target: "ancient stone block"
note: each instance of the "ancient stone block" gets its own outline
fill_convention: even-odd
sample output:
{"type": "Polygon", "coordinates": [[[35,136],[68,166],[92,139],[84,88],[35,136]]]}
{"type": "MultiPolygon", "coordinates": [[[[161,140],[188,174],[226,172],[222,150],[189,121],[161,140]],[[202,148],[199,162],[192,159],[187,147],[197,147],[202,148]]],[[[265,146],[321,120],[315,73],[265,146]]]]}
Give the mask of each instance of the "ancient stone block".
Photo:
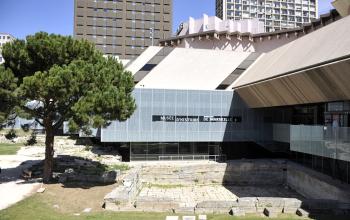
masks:
{"type": "Polygon", "coordinates": [[[277,210],[273,208],[265,208],[263,212],[267,217],[274,218],[278,217],[279,216],[277,215],[281,213],[278,208],[278,210],[277,210]]]}
{"type": "Polygon", "coordinates": [[[182,219],[185,220],[196,220],[196,216],[183,216],[182,219]]]}
{"type": "Polygon", "coordinates": [[[207,215],[198,215],[198,220],[207,220],[207,215]]]}
{"type": "Polygon", "coordinates": [[[298,216],[305,217],[309,217],[309,212],[308,212],[305,210],[300,208],[298,209],[297,209],[296,213],[298,216]]]}
{"type": "Polygon", "coordinates": [[[190,214],[194,214],[195,210],[195,207],[177,207],[179,208],[175,208],[174,211],[176,213],[183,213],[190,214]]]}
{"type": "Polygon", "coordinates": [[[285,202],[284,201],[282,198],[266,197],[258,197],[257,200],[257,212],[262,213],[260,212],[264,212],[264,209],[267,208],[272,208],[280,213],[281,213],[284,207],[285,202]]]}
{"type": "Polygon", "coordinates": [[[230,212],[231,215],[234,216],[245,216],[245,212],[239,208],[237,207],[233,207],[230,212]]]}
{"type": "Polygon", "coordinates": [[[238,198],[238,207],[247,214],[248,213],[256,213],[257,211],[257,206],[256,208],[257,202],[257,198],[255,197],[241,197],[243,198],[238,198]]]}
{"type": "Polygon", "coordinates": [[[179,220],[179,217],[177,216],[166,216],[166,220],[179,220]]]}

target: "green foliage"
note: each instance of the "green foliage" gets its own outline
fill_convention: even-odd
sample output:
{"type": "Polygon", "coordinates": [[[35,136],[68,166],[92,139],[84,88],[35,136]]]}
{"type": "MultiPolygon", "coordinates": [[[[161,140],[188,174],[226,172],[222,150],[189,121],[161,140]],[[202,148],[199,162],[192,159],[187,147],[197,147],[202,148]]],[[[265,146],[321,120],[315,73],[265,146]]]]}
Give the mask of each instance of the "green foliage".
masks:
{"type": "Polygon", "coordinates": [[[15,76],[21,81],[23,77],[30,76],[39,71],[48,71],[55,65],[61,66],[70,64],[74,60],[83,60],[94,64],[102,56],[100,52],[95,49],[94,45],[85,40],[75,40],[71,37],[67,37],[53,34],[50,35],[44,32],[39,32],[35,34],[27,36],[25,40],[15,40],[11,43],[8,43],[3,46],[2,54],[5,61],[4,65],[7,69],[11,69],[15,76]]]}
{"type": "Polygon", "coordinates": [[[9,140],[13,140],[13,139],[17,138],[16,131],[13,129],[11,129],[6,135],[5,133],[5,138],[9,140]]]}
{"type": "Polygon", "coordinates": [[[130,167],[126,164],[116,164],[108,166],[108,169],[106,170],[110,171],[115,170],[126,171],[130,169],[130,167]]]}
{"type": "Polygon", "coordinates": [[[29,132],[30,128],[30,125],[28,124],[23,124],[22,126],[21,124],[21,129],[25,132],[29,132]]]}
{"type": "Polygon", "coordinates": [[[36,133],[33,131],[31,134],[31,135],[27,141],[26,141],[25,145],[27,146],[31,146],[37,143],[36,137],[36,133]]]}
{"type": "Polygon", "coordinates": [[[12,43],[5,44],[2,51],[5,62],[0,68],[0,96],[1,100],[0,107],[0,124],[14,111],[22,117],[37,119],[44,126],[60,127],[65,120],[69,121],[70,131],[76,131],[80,129],[89,134],[91,127],[106,126],[112,120],[126,120],[134,111],[136,107],[131,93],[134,87],[133,78],[130,72],[124,71],[122,64],[112,57],[105,58],[90,42],[83,40],[76,40],[68,37],[40,32],[26,38],[26,40],[16,40],[12,43]]]}
{"type": "Polygon", "coordinates": [[[85,151],[91,151],[93,148],[94,147],[90,145],[86,145],[84,148],[85,151]]]}
{"type": "Polygon", "coordinates": [[[4,123],[13,112],[14,108],[16,105],[16,100],[14,90],[16,89],[17,85],[17,80],[14,75],[10,69],[5,69],[4,65],[0,65],[0,124],[4,123]]]}

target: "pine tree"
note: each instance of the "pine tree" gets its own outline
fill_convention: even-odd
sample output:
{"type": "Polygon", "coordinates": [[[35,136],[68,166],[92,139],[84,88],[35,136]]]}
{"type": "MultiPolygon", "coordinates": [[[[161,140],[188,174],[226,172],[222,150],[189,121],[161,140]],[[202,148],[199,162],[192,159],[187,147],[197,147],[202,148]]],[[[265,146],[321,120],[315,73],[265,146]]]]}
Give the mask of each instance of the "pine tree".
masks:
{"type": "Polygon", "coordinates": [[[94,45],[85,40],[77,40],[70,37],[40,32],[33,35],[27,36],[25,40],[16,40],[3,46],[2,52],[5,62],[0,68],[0,122],[4,122],[8,118],[15,114],[27,118],[33,118],[44,127],[46,135],[45,146],[44,181],[49,182],[52,176],[54,148],[54,132],[61,127],[64,121],[69,121],[70,132],[81,130],[88,134],[91,128],[106,126],[113,120],[126,121],[132,114],[136,107],[132,94],[134,86],[133,78],[130,72],[124,70],[123,65],[112,57],[103,57],[102,53],[95,49],[94,45]]]}

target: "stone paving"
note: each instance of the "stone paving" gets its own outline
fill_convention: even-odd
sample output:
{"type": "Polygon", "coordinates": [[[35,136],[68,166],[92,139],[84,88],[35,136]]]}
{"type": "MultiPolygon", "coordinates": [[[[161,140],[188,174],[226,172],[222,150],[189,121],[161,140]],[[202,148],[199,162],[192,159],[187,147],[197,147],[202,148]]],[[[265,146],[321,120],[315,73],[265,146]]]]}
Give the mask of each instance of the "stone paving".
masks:
{"type": "Polygon", "coordinates": [[[166,199],[170,199],[177,202],[181,203],[185,206],[194,206],[198,203],[204,201],[231,201],[235,200],[240,197],[270,197],[293,198],[297,198],[302,199],[301,195],[289,189],[282,186],[266,187],[251,187],[233,186],[211,185],[202,186],[198,185],[186,187],[186,186],[173,187],[165,185],[164,186],[160,185],[160,186],[144,186],[138,196],[143,198],[166,199]]]}
{"type": "Polygon", "coordinates": [[[207,201],[223,201],[236,200],[238,197],[229,190],[223,186],[219,185],[214,185],[210,186],[196,186],[184,187],[164,188],[156,186],[150,187],[143,187],[139,195],[139,197],[161,198],[165,198],[170,199],[177,202],[186,204],[184,206],[195,206],[198,202],[207,201]]]}

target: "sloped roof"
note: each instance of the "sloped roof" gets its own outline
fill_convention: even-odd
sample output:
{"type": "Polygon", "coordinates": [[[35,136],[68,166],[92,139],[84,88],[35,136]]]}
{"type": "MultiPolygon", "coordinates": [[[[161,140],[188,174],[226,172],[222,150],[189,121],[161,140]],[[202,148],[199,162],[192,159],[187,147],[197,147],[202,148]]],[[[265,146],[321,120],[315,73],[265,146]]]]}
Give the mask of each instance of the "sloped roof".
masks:
{"type": "Polygon", "coordinates": [[[264,81],[284,75],[290,74],[310,68],[325,64],[349,57],[350,55],[350,16],[346,17],[313,32],[263,55],[232,84],[230,88],[237,88],[264,81]]]}
{"type": "Polygon", "coordinates": [[[145,76],[136,86],[136,88],[155,88],[178,89],[190,89],[215,90],[220,84],[227,77],[251,54],[247,52],[238,52],[214,50],[196,49],[176,48],[168,55],[145,76]]]}

